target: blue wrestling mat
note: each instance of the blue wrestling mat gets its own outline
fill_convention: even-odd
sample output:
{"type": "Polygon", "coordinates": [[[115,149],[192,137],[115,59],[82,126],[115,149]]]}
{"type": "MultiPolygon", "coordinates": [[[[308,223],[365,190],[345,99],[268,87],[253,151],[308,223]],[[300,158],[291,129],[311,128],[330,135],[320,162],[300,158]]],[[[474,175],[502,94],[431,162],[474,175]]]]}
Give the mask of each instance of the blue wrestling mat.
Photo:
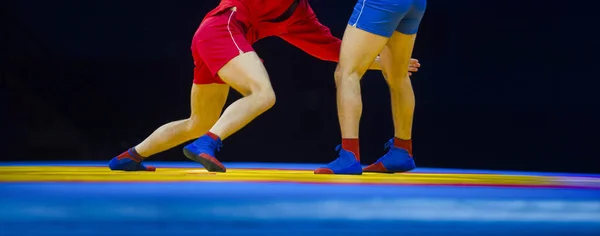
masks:
{"type": "Polygon", "coordinates": [[[148,163],[157,166],[157,172],[111,172],[101,163],[0,163],[0,236],[49,235],[73,236],[98,235],[319,235],[413,235],[428,236],[471,235],[476,236],[503,235],[600,235],[600,175],[510,172],[438,169],[418,169],[408,174],[367,174],[360,176],[315,176],[311,170],[320,165],[310,165],[242,163],[226,163],[228,173],[207,173],[194,163],[148,163]]]}

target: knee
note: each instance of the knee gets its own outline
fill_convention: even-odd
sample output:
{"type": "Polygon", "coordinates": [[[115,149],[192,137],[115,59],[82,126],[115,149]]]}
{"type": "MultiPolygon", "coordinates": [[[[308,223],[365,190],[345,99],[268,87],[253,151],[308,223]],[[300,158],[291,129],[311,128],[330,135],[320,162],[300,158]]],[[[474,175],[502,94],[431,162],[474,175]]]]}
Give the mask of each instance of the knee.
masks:
{"type": "Polygon", "coordinates": [[[362,76],[357,70],[339,65],[338,65],[334,73],[335,82],[337,86],[348,83],[359,83],[362,76]]]}
{"type": "Polygon", "coordinates": [[[261,105],[264,110],[267,110],[274,106],[276,101],[276,97],[273,89],[271,88],[267,88],[261,90],[256,93],[255,92],[258,101],[261,105]]]}
{"type": "Polygon", "coordinates": [[[248,97],[252,97],[255,103],[261,107],[261,110],[267,110],[274,106],[276,99],[275,93],[273,89],[270,85],[266,84],[262,85],[258,85],[253,87],[248,95],[248,97]]]}
{"type": "Polygon", "coordinates": [[[393,88],[406,86],[406,85],[411,83],[410,77],[408,75],[408,71],[401,71],[397,72],[387,71],[382,71],[385,80],[390,87],[393,88]]]}

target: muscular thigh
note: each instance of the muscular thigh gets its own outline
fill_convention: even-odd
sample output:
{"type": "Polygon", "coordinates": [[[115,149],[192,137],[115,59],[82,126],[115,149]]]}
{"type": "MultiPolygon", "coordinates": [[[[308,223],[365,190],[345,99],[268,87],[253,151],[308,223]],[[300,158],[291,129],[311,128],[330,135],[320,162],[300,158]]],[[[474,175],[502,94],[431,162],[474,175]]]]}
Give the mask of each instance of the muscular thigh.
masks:
{"type": "Polygon", "coordinates": [[[218,74],[221,79],[245,96],[253,92],[257,92],[264,89],[268,90],[272,90],[272,88],[268,74],[258,55],[254,52],[249,52],[240,55],[231,60],[219,70],[218,74]]]}
{"type": "Polygon", "coordinates": [[[362,30],[358,28],[348,25],[344,34],[342,42],[339,63],[336,72],[345,75],[356,73],[360,76],[362,76],[370,66],[382,49],[388,39],[388,38],[362,30]]]}
{"type": "Polygon", "coordinates": [[[407,77],[408,71],[408,67],[413,50],[416,38],[416,34],[408,35],[397,32],[394,32],[391,38],[387,42],[384,48],[381,53],[381,60],[382,70],[388,83],[393,82],[392,80],[403,79],[407,77]]]}
{"type": "Polygon", "coordinates": [[[340,57],[340,66],[342,70],[350,70],[362,73],[370,66],[370,62],[378,55],[400,25],[408,14],[412,15],[414,3],[425,0],[358,0],[351,17],[349,21],[349,25],[344,35],[340,57]]]}

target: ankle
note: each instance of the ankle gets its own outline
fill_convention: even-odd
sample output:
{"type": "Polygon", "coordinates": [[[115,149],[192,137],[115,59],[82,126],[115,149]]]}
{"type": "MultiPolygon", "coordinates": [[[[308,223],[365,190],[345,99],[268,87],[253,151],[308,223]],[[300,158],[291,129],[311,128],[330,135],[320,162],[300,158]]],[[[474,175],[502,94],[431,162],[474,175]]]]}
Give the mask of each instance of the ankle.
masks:
{"type": "Polygon", "coordinates": [[[209,131],[209,133],[208,131],[205,135],[209,137],[215,141],[220,141],[221,139],[218,135],[209,131]]]}
{"type": "Polygon", "coordinates": [[[412,139],[402,139],[395,137],[394,138],[394,146],[405,150],[409,153],[410,156],[413,156],[412,149],[412,139]]]}
{"type": "Polygon", "coordinates": [[[342,141],[342,148],[345,150],[353,153],[356,159],[356,160],[360,160],[359,140],[358,138],[351,139],[343,138],[342,141]]]}

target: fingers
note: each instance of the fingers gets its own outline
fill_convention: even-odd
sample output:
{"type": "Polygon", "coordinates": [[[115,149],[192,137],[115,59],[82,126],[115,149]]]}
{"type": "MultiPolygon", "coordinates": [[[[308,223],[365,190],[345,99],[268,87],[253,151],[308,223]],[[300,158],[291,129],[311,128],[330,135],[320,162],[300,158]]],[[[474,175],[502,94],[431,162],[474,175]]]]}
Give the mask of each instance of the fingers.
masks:
{"type": "Polygon", "coordinates": [[[409,67],[408,72],[409,70],[409,76],[413,75],[412,74],[411,72],[417,72],[421,65],[417,59],[415,59],[411,58],[409,63],[409,67]]]}
{"type": "Polygon", "coordinates": [[[417,59],[412,59],[411,57],[409,64],[409,66],[419,68],[421,65],[417,59]]]}

